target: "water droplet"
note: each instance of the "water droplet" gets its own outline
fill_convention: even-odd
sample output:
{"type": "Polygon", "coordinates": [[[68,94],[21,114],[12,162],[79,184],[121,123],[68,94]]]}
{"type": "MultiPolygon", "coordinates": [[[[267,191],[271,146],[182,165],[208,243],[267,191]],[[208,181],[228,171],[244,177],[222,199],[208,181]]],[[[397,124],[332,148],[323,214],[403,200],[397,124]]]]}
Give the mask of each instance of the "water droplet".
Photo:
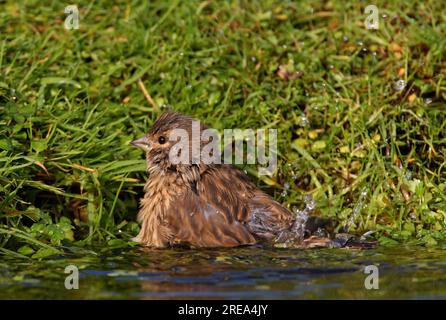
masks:
{"type": "Polygon", "coordinates": [[[305,127],[309,125],[310,123],[309,119],[304,115],[302,115],[299,119],[299,124],[301,127],[305,127]]]}
{"type": "Polygon", "coordinates": [[[367,52],[368,51],[367,48],[362,48],[362,49],[363,52],[367,52]]]}
{"type": "Polygon", "coordinates": [[[432,103],[433,99],[431,98],[426,98],[424,101],[426,105],[428,105],[432,103]]]}
{"type": "Polygon", "coordinates": [[[316,207],[316,203],[312,196],[310,195],[306,195],[305,198],[306,209],[308,209],[308,211],[311,211],[315,209],[316,207]]]}
{"type": "Polygon", "coordinates": [[[329,237],[328,232],[324,229],[320,227],[313,233],[314,236],[322,238],[326,238],[329,237]]]}
{"type": "Polygon", "coordinates": [[[366,187],[365,186],[362,190],[358,201],[348,222],[347,223],[345,228],[347,233],[348,231],[356,220],[357,217],[364,206],[364,202],[366,197],[368,193],[368,188],[366,187]]]}
{"type": "Polygon", "coordinates": [[[393,87],[395,91],[399,92],[403,90],[406,86],[406,82],[403,80],[398,80],[394,83],[393,87]]]}
{"type": "Polygon", "coordinates": [[[293,207],[293,213],[294,211],[296,217],[293,226],[293,230],[298,236],[303,238],[305,234],[307,219],[308,221],[309,213],[316,207],[316,203],[311,195],[306,195],[305,200],[306,206],[304,210],[300,210],[295,207],[293,207]]]}

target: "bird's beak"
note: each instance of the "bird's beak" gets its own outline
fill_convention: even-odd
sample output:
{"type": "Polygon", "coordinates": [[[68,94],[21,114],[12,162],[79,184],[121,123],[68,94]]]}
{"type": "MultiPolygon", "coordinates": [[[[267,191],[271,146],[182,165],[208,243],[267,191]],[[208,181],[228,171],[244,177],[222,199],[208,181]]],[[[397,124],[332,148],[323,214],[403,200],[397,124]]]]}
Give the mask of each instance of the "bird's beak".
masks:
{"type": "Polygon", "coordinates": [[[131,142],[131,144],[147,152],[150,151],[150,143],[147,137],[145,135],[144,137],[137,139],[131,142]]]}

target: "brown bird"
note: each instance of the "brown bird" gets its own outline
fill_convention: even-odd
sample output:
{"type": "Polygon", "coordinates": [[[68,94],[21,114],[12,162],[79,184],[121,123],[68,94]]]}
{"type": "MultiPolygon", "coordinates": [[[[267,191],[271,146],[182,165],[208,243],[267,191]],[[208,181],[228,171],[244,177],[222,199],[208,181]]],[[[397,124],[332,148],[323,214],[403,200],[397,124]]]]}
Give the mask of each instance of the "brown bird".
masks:
{"type": "MultiPolygon", "coordinates": [[[[328,246],[331,241],[327,238],[316,238],[304,239],[305,226],[295,215],[255,186],[244,172],[229,164],[206,164],[201,162],[186,164],[175,164],[170,160],[169,153],[176,142],[169,139],[173,129],[185,129],[191,138],[193,118],[175,112],[168,112],[161,115],[154,123],[147,135],[131,143],[145,151],[149,177],[144,187],[145,196],[141,199],[138,220],[142,224],[140,233],[134,240],[146,246],[155,247],[165,247],[179,245],[198,247],[230,247],[254,244],[258,242],[283,243],[293,243],[302,247],[328,246]]],[[[200,130],[209,128],[200,123],[200,130]]],[[[203,148],[203,141],[198,143],[203,148]]]]}

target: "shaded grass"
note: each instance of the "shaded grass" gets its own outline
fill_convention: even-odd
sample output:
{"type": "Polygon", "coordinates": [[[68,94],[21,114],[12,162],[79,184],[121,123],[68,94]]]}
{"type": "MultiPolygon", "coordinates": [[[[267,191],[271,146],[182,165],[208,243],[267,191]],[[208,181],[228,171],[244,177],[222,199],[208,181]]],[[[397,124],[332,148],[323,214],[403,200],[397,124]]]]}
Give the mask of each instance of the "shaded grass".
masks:
{"type": "MultiPolygon", "coordinates": [[[[441,1],[376,2],[380,12],[380,30],[364,29],[364,5],[339,2],[316,3],[311,1],[217,2],[172,2],[116,1],[77,2],[80,12],[80,29],[64,30],[64,5],[56,1],[30,1],[6,3],[0,14],[0,247],[14,251],[22,249],[28,256],[43,248],[35,242],[58,246],[74,241],[79,245],[96,242],[122,247],[139,228],[134,221],[145,175],[141,152],[129,146],[130,141],[146,132],[158,114],[145,99],[137,83],[141,79],[162,112],[169,107],[194,116],[216,128],[277,128],[279,132],[279,170],[272,179],[257,179],[257,184],[288,206],[303,207],[303,196],[310,193],[318,203],[317,213],[333,219],[343,227],[357,210],[358,216],[350,231],[361,233],[371,229],[383,243],[399,241],[434,245],[445,236],[446,209],[444,156],[445,152],[445,70],[446,24],[441,1]],[[394,84],[398,79],[407,82],[403,90],[395,91],[394,84]],[[363,192],[363,206],[357,206],[363,192]],[[281,65],[286,77],[277,70],[281,65]]],[[[246,167],[250,173],[256,168],[246,167]]]]}

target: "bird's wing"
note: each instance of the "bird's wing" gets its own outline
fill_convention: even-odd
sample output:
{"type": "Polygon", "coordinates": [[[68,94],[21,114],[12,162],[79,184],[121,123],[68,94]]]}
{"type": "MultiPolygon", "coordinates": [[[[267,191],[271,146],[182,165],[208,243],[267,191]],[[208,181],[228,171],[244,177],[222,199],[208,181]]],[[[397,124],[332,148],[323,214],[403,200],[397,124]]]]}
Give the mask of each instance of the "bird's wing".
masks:
{"type": "Polygon", "coordinates": [[[249,219],[249,209],[248,200],[252,195],[252,186],[238,170],[223,165],[217,170],[211,170],[201,175],[200,180],[196,182],[182,194],[178,195],[168,216],[168,223],[173,235],[170,243],[185,243],[199,247],[229,247],[241,245],[252,244],[256,242],[248,227],[249,219]]]}

